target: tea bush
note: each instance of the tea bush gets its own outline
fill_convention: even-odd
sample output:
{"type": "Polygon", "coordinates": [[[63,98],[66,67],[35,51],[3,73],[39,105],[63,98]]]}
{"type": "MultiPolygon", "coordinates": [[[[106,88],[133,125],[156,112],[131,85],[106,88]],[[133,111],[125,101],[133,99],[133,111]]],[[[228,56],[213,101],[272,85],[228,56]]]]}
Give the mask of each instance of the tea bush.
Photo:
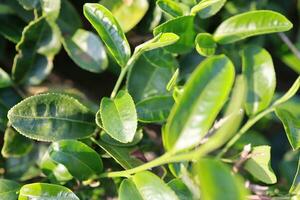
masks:
{"type": "Polygon", "coordinates": [[[300,40],[299,21],[300,1],[278,1],[264,0],[260,1],[192,0],[106,0],[85,2],[62,0],[1,0],[0,5],[0,63],[3,67],[0,71],[0,128],[2,132],[0,166],[0,200],[52,199],[76,200],[80,199],[161,200],[188,200],[196,199],[211,200],[300,199],[299,149],[300,145],[300,98],[297,92],[300,86],[300,40]],[[85,83],[92,77],[99,79],[99,85],[85,85],[72,75],[76,69],[85,83]],[[102,92],[99,96],[92,94],[93,87],[102,92]],[[61,70],[68,71],[69,75],[62,74],[61,70]]]}

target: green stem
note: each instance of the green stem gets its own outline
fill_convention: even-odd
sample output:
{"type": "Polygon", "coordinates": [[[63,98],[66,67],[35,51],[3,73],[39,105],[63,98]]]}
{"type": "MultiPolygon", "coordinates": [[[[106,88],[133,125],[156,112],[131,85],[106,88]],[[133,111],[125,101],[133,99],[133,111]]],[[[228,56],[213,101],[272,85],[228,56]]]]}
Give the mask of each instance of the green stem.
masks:
{"type": "Polygon", "coordinates": [[[143,52],[137,51],[137,53],[136,51],[128,61],[124,68],[122,68],[121,72],[115,85],[112,92],[110,97],[113,98],[115,97],[118,91],[125,76],[127,72],[134,64],[137,59],[141,54],[143,52]]]}
{"type": "Polygon", "coordinates": [[[240,137],[244,134],[258,121],[263,117],[269,113],[273,112],[275,108],[275,106],[274,105],[253,117],[248,120],[244,125],[237,133],[226,145],[219,153],[217,156],[217,158],[221,158],[232,146],[240,137]]]}

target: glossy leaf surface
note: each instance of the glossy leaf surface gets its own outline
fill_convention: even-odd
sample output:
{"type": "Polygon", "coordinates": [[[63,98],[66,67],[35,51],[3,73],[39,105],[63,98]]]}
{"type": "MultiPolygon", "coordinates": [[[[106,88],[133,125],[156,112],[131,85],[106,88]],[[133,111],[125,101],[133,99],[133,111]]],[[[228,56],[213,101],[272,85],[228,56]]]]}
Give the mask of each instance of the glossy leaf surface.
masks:
{"type": "Polygon", "coordinates": [[[214,55],[215,51],[215,50],[217,46],[212,36],[208,33],[199,33],[196,38],[195,41],[196,49],[199,54],[203,56],[210,56],[214,55]]]}
{"type": "Polygon", "coordinates": [[[81,68],[94,73],[99,73],[106,69],[108,62],[107,56],[103,45],[99,38],[93,33],[82,29],[78,29],[72,36],[66,36],[63,43],[65,49],[72,60],[81,68]]]}
{"type": "Polygon", "coordinates": [[[94,114],[77,100],[67,95],[57,93],[49,93],[47,94],[42,94],[30,97],[24,100],[12,108],[11,109],[8,114],[8,118],[13,127],[20,133],[27,137],[38,140],[45,141],[54,141],[64,139],[76,139],[89,137],[95,131],[94,114]]]}
{"type": "Polygon", "coordinates": [[[248,115],[252,115],[257,113],[263,110],[269,106],[273,97],[276,85],[276,80],[274,68],[272,59],[270,54],[264,49],[258,46],[249,46],[244,49],[242,56],[242,60],[243,74],[245,78],[247,91],[245,103],[245,108],[248,115]]]}
{"type": "Polygon", "coordinates": [[[179,99],[178,103],[173,107],[169,116],[166,126],[164,140],[165,148],[168,150],[181,150],[196,145],[207,132],[227,99],[233,83],[235,74],[232,62],[224,55],[209,57],[201,63],[193,73],[187,83],[185,84],[183,93],[179,99]]]}
{"type": "Polygon", "coordinates": [[[12,82],[9,75],[1,68],[0,69],[0,88],[3,88],[8,87],[12,85],[12,82]]]}
{"type": "Polygon", "coordinates": [[[85,144],[81,142],[74,140],[61,140],[54,143],[49,147],[49,155],[51,159],[58,163],[63,164],[67,168],[71,175],[81,180],[85,180],[96,174],[98,174],[102,171],[103,167],[102,161],[99,155],[91,148],[85,144]]]}
{"type": "Polygon", "coordinates": [[[17,199],[22,200],[34,199],[36,200],[55,199],[60,199],[75,200],[79,200],[79,198],[69,189],[63,186],[53,184],[43,183],[35,183],[31,184],[28,184],[23,186],[20,191],[19,198],[17,199]]]}
{"type": "Polygon", "coordinates": [[[156,97],[151,97],[147,99],[143,100],[136,104],[137,113],[139,122],[140,121],[146,123],[160,122],[164,122],[167,118],[172,107],[174,103],[173,97],[171,96],[154,96],[156,97]]]}
{"type": "Polygon", "coordinates": [[[132,180],[128,179],[124,179],[121,184],[118,191],[119,195],[119,200],[128,200],[132,199],[139,200],[144,200],[143,198],[137,189],[132,180]]]}
{"type": "Polygon", "coordinates": [[[191,8],[191,14],[197,14],[203,19],[208,18],[214,15],[223,7],[226,2],[226,0],[201,0],[198,4],[191,8]]]}
{"type": "Polygon", "coordinates": [[[176,179],[174,179],[170,181],[167,185],[175,192],[178,197],[179,200],[188,200],[193,199],[193,195],[187,186],[178,178],[176,179]]]}
{"type": "Polygon", "coordinates": [[[0,179],[0,199],[5,200],[16,200],[18,196],[17,193],[21,187],[22,186],[13,181],[5,179],[0,179]]]}
{"type": "Polygon", "coordinates": [[[131,52],[129,45],[125,36],[120,26],[117,21],[109,10],[108,10],[103,6],[99,4],[91,3],[86,3],[84,6],[84,14],[85,16],[97,31],[103,41],[120,66],[123,67],[125,66],[129,58],[130,58],[131,52]]]}
{"type": "Polygon", "coordinates": [[[116,140],[111,137],[104,131],[101,132],[100,137],[102,141],[108,144],[110,144],[116,146],[125,147],[129,146],[133,146],[140,142],[142,140],[143,136],[143,131],[144,130],[140,129],[138,130],[137,130],[132,141],[133,142],[127,143],[122,143],[116,140]]]}
{"type": "Polygon", "coordinates": [[[126,32],[130,31],[133,28],[140,22],[145,15],[149,7],[149,4],[147,0],[134,0],[126,2],[125,0],[125,2],[121,0],[103,0],[99,2],[104,6],[109,10],[110,10],[112,14],[116,19],[120,25],[123,31],[126,32]]]}
{"type": "Polygon", "coordinates": [[[279,13],[273,11],[267,10],[258,10],[254,11],[251,11],[236,15],[224,21],[219,25],[214,34],[214,38],[217,42],[221,44],[225,44],[234,42],[253,36],[270,33],[287,31],[291,29],[293,25],[288,19],[279,13]]]}
{"type": "Polygon", "coordinates": [[[296,150],[300,148],[300,124],[299,119],[296,118],[293,114],[286,110],[279,107],[279,108],[276,109],[276,114],[283,124],[286,134],[290,143],[290,144],[294,150],[296,150]]]}
{"type": "Polygon", "coordinates": [[[180,37],[180,38],[176,43],[165,48],[167,50],[173,53],[185,53],[189,51],[193,48],[194,41],[196,34],[194,28],[194,16],[183,16],[173,19],[169,20],[166,22],[156,27],[153,32],[155,36],[161,33],[171,32],[174,33],[180,37]]]}
{"type": "Polygon", "coordinates": [[[277,179],[271,167],[271,147],[269,146],[264,145],[264,146],[255,146],[251,152],[251,158],[247,160],[244,165],[245,170],[249,171],[254,177],[263,182],[269,184],[273,184],[277,182],[277,179]]]}
{"type": "Polygon", "coordinates": [[[45,79],[47,75],[52,71],[53,65],[52,61],[54,56],[60,49],[60,33],[57,26],[48,22],[45,17],[43,17],[31,22],[24,30],[22,34],[22,38],[16,47],[18,54],[15,56],[13,65],[12,74],[13,79],[15,83],[20,84],[22,83],[27,84],[38,84],[45,79]]]}
{"type": "Polygon", "coordinates": [[[242,200],[246,199],[247,192],[242,182],[239,178],[234,176],[231,172],[229,168],[219,161],[210,159],[200,159],[193,167],[195,177],[199,181],[201,193],[201,199],[208,200],[216,199],[231,200],[235,199],[236,200],[242,200]]]}
{"type": "Polygon", "coordinates": [[[179,3],[172,0],[159,0],[155,2],[157,3],[156,4],[166,13],[172,16],[173,17],[178,17],[183,15],[184,14],[182,9],[181,8],[178,4],[179,3]]]}
{"type": "Polygon", "coordinates": [[[40,0],[41,8],[42,6],[43,14],[45,15],[51,20],[56,20],[60,13],[61,5],[61,0],[40,0]]]}
{"type": "Polygon", "coordinates": [[[178,200],[178,198],[174,191],[169,188],[161,179],[152,173],[147,171],[143,171],[145,172],[140,172],[136,174],[132,177],[132,180],[144,200],[178,200]]]}
{"type": "Polygon", "coordinates": [[[102,126],[106,133],[110,135],[113,138],[120,142],[125,143],[132,142],[137,129],[137,115],[135,106],[134,102],[128,92],[123,90],[118,92],[117,96],[113,99],[105,98],[107,97],[102,98],[100,105],[100,110],[101,120],[97,118],[97,123],[102,126]]]}

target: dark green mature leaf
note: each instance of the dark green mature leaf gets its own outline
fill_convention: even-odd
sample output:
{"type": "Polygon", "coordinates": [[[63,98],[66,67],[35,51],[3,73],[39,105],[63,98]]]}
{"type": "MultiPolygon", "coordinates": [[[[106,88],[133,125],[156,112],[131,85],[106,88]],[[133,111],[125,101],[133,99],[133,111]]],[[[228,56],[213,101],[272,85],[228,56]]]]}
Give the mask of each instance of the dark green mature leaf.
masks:
{"type": "Polygon", "coordinates": [[[3,132],[5,132],[7,125],[8,120],[7,118],[7,114],[10,108],[12,107],[20,101],[22,100],[22,99],[16,91],[12,88],[4,88],[0,89],[0,130],[3,132]]]}
{"type": "Polygon", "coordinates": [[[79,198],[69,189],[65,187],[59,185],[43,183],[32,183],[34,184],[29,184],[25,185],[21,188],[19,196],[19,200],[24,200],[33,199],[37,200],[56,199],[77,200],[79,200],[79,198]]]}
{"type": "Polygon", "coordinates": [[[126,2],[127,1],[119,0],[101,0],[100,3],[104,6],[109,10],[110,10],[112,14],[116,19],[119,23],[123,31],[126,32],[130,31],[133,28],[140,22],[145,15],[149,7],[149,4],[147,0],[134,0],[126,2]]]}
{"type": "Polygon", "coordinates": [[[255,11],[251,11],[236,15],[228,19],[221,23],[217,29],[214,34],[214,38],[217,42],[221,44],[225,44],[234,42],[253,36],[270,33],[287,31],[291,29],[293,25],[287,18],[279,13],[273,11],[267,10],[257,10],[255,11]]]}
{"type": "Polygon", "coordinates": [[[118,163],[125,169],[130,169],[138,166],[142,164],[142,161],[134,157],[133,154],[136,149],[136,147],[122,147],[114,146],[110,144],[108,144],[100,140],[96,141],[96,143],[99,147],[100,147],[108,154],[118,163]]]}
{"type": "Polygon", "coordinates": [[[262,145],[264,146],[255,146],[251,152],[251,158],[247,160],[244,165],[245,170],[249,171],[251,174],[259,180],[265,183],[269,184],[273,184],[277,182],[277,179],[271,167],[271,147],[266,145],[262,145]]]}
{"type": "Polygon", "coordinates": [[[60,13],[61,4],[61,0],[40,0],[41,5],[43,12],[44,15],[48,15],[46,16],[51,20],[56,20],[58,17],[60,13]]]}
{"type": "Polygon", "coordinates": [[[196,34],[195,30],[194,29],[194,16],[183,16],[172,19],[156,27],[153,32],[155,36],[161,33],[171,32],[174,33],[180,37],[180,38],[176,43],[165,48],[167,50],[173,53],[185,53],[191,50],[194,46],[194,41],[196,34]]]}
{"type": "Polygon", "coordinates": [[[22,101],[9,110],[8,114],[8,118],[13,127],[20,133],[27,137],[38,140],[45,141],[54,141],[64,139],[76,139],[89,137],[95,131],[94,114],[77,100],[67,95],[56,93],[49,93],[47,94],[42,94],[30,97],[22,101]]]}
{"type": "Polygon", "coordinates": [[[84,6],[84,15],[94,27],[97,31],[103,41],[120,66],[123,67],[125,66],[131,55],[130,47],[124,34],[120,26],[117,21],[109,10],[108,10],[103,6],[99,4],[93,3],[86,3],[84,6]]]}
{"type": "Polygon", "coordinates": [[[49,147],[49,155],[51,159],[58,163],[63,164],[67,168],[71,175],[81,180],[85,180],[96,174],[100,174],[103,169],[102,161],[98,153],[84,143],[74,140],[61,140],[54,143],[49,147]]]}
{"type": "Polygon", "coordinates": [[[169,14],[174,17],[178,17],[183,15],[184,14],[182,9],[181,8],[178,4],[179,3],[172,0],[158,0],[157,2],[156,0],[156,4],[166,13],[169,14]]]}
{"type": "Polygon", "coordinates": [[[276,86],[276,80],[274,68],[272,59],[270,54],[264,49],[258,46],[252,46],[252,45],[245,48],[242,55],[242,60],[243,74],[245,78],[247,90],[247,93],[245,101],[245,108],[248,115],[253,115],[263,110],[269,106],[273,97],[276,86]]]}
{"type": "Polygon", "coordinates": [[[73,34],[77,29],[82,27],[82,24],[81,19],[75,8],[73,6],[68,0],[61,0],[61,3],[59,15],[57,19],[57,24],[59,27],[61,31],[63,36],[68,36],[73,34]]]}
{"type": "Polygon", "coordinates": [[[12,85],[12,82],[9,75],[8,75],[6,71],[4,71],[1,67],[0,70],[0,88],[3,88],[8,87],[12,85]]]}
{"type": "Polygon", "coordinates": [[[196,178],[200,185],[201,195],[201,199],[206,200],[220,199],[225,200],[243,200],[247,199],[246,197],[247,193],[246,189],[240,178],[241,177],[234,176],[229,168],[219,161],[211,159],[202,159],[193,165],[193,171],[196,178]]]}
{"type": "Polygon", "coordinates": [[[300,121],[288,111],[279,107],[280,108],[276,108],[276,114],[283,124],[285,131],[291,146],[292,146],[293,150],[296,150],[300,148],[300,121]]]}
{"type": "Polygon", "coordinates": [[[157,176],[152,173],[148,171],[144,171],[136,174],[132,177],[132,180],[140,194],[144,200],[178,200],[178,198],[174,191],[157,176]]]}
{"type": "Polygon", "coordinates": [[[151,97],[141,101],[138,103],[136,105],[138,120],[145,123],[162,122],[164,122],[167,118],[172,107],[174,103],[174,100],[172,96],[154,96],[156,97],[151,97]]]}
{"type": "Polygon", "coordinates": [[[17,44],[16,48],[18,53],[15,57],[12,72],[12,76],[14,81],[18,84],[22,83],[27,84],[39,84],[51,71],[53,67],[52,61],[54,56],[60,49],[60,33],[57,26],[47,21],[45,17],[42,17],[30,23],[23,31],[21,41],[17,44]]]}
{"type": "Polygon", "coordinates": [[[1,152],[2,156],[7,158],[8,157],[19,157],[24,155],[31,151],[33,145],[31,140],[21,135],[12,128],[10,127],[8,127],[5,132],[4,137],[4,143],[1,152]]]}
{"type": "Polygon", "coordinates": [[[175,150],[176,151],[191,147],[199,143],[201,138],[206,134],[228,97],[230,91],[234,80],[234,67],[231,61],[224,55],[209,57],[201,63],[193,73],[187,83],[185,84],[183,93],[179,99],[178,103],[174,105],[169,116],[163,138],[165,147],[168,150],[175,150]]]}
{"type": "Polygon", "coordinates": [[[107,56],[103,45],[99,38],[93,33],[82,29],[78,29],[73,35],[69,36],[65,36],[65,39],[63,40],[63,44],[66,51],[72,60],[80,67],[90,72],[99,73],[106,69],[108,62],[107,56]]]}
{"type": "Polygon", "coordinates": [[[50,182],[59,183],[63,183],[72,179],[73,179],[73,177],[65,166],[59,163],[54,162],[50,157],[48,152],[47,150],[39,164],[39,166],[44,174],[52,181],[50,182]]]}
{"type": "Polygon", "coordinates": [[[193,199],[193,196],[191,192],[185,184],[178,178],[176,179],[174,179],[169,182],[168,185],[176,194],[177,195],[179,200],[189,200],[193,199]]]}
{"type": "Polygon", "coordinates": [[[105,143],[117,146],[124,147],[129,146],[133,146],[140,142],[142,140],[143,136],[143,131],[144,130],[140,129],[138,130],[137,130],[132,141],[133,142],[127,143],[122,143],[116,140],[109,136],[106,132],[102,131],[100,135],[102,141],[106,142],[105,143]]]}
{"type": "Polygon", "coordinates": [[[106,97],[102,98],[100,105],[100,115],[101,119],[97,118],[96,120],[98,125],[104,129],[106,133],[110,135],[110,136],[118,141],[123,143],[127,143],[132,142],[137,129],[137,115],[135,105],[129,93],[123,90],[118,92],[117,96],[113,99],[107,98],[106,97]]]}
{"type": "Polygon", "coordinates": [[[14,43],[18,43],[20,41],[22,33],[22,31],[26,24],[19,18],[17,16],[13,15],[0,15],[0,24],[1,22],[0,30],[0,34],[5,38],[14,43]]]}
{"type": "Polygon", "coordinates": [[[201,0],[198,4],[191,8],[191,14],[197,14],[203,19],[208,18],[214,15],[223,7],[226,2],[226,0],[201,0]]]}
{"type": "Polygon", "coordinates": [[[19,0],[17,1],[21,4],[19,5],[22,5],[24,9],[29,10],[31,10],[37,8],[39,4],[39,0],[19,0]]]}
{"type": "Polygon", "coordinates": [[[124,179],[121,184],[118,191],[119,195],[119,200],[129,200],[133,199],[138,200],[144,200],[143,198],[137,189],[132,180],[128,179],[124,179]]]}
{"type": "Polygon", "coordinates": [[[196,38],[195,41],[196,49],[199,54],[203,56],[210,56],[214,55],[215,51],[215,50],[217,46],[211,34],[207,33],[199,33],[196,38]]]}
{"type": "Polygon", "coordinates": [[[17,193],[21,187],[19,184],[11,180],[4,179],[0,179],[0,199],[5,200],[16,200],[18,196],[17,193]]]}
{"type": "Polygon", "coordinates": [[[129,92],[132,96],[135,102],[139,102],[150,97],[157,96],[166,95],[167,93],[166,86],[171,77],[175,67],[177,65],[176,61],[172,55],[162,49],[156,49],[151,51],[147,52],[141,55],[129,72],[127,82],[127,88],[129,92]]]}

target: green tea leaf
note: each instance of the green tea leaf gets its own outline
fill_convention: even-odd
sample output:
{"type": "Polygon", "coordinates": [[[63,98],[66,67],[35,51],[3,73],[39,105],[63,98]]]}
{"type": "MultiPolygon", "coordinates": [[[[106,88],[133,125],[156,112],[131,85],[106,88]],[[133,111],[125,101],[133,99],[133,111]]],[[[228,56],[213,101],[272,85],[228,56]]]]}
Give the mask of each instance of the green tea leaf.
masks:
{"type": "Polygon", "coordinates": [[[60,49],[61,44],[60,41],[60,33],[57,26],[47,21],[45,17],[42,17],[32,22],[24,29],[21,40],[17,45],[16,48],[18,52],[14,59],[13,67],[12,72],[12,76],[15,83],[20,84],[22,83],[27,84],[38,84],[45,79],[47,75],[52,71],[53,65],[52,61],[54,56],[60,49]]]}
{"type": "Polygon", "coordinates": [[[27,10],[31,10],[37,8],[39,4],[39,0],[18,0],[19,4],[23,6],[23,8],[27,10]]]}
{"type": "Polygon", "coordinates": [[[7,158],[10,157],[19,157],[24,155],[28,153],[32,150],[32,145],[33,147],[32,141],[25,137],[21,135],[12,128],[10,127],[8,127],[5,132],[4,137],[4,143],[1,152],[2,156],[7,158]]]}
{"type": "Polygon", "coordinates": [[[212,36],[208,33],[199,33],[196,38],[195,41],[196,49],[199,54],[203,56],[211,56],[215,54],[215,50],[217,46],[212,36]]]}
{"type": "Polygon", "coordinates": [[[211,159],[202,159],[196,162],[193,166],[193,171],[196,178],[200,185],[201,195],[201,199],[206,200],[218,199],[227,200],[243,200],[247,199],[247,192],[245,187],[240,178],[241,177],[234,176],[229,168],[219,161],[211,159]]]}
{"type": "Polygon", "coordinates": [[[101,119],[97,118],[97,124],[103,128],[107,134],[118,141],[123,143],[127,143],[132,142],[137,129],[137,115],[135,105],[129,93],[123,90],[118,92],[117,96],[113,99],[107,98],[106,97],[102,98],[100,105],[100,115],[101,119]]]}
{"type": "Polygon", "coordinates": [[[194,46],[194,41],[196,34],[194,27],[194,16],[183,16],[173,19],[169,20],[166,22],[158,26],[154,29],[153,34],[156,36],[161,33],[165,33],[170,32],[175,34],[179,36],[181,38],[175,43],[165,48],[167,50],[173,53],[185,53],[191,50],[194,46]]]}
{"type": "Polygon", "coordinates": [[[177,65],[176,61],[172,55],[162,49],[158,49],[143,53],[139,59],[135,62],[134,66],[129,70],[127,81],[127,88],[129,92],[132,96],[135,102],[139,102],[146,99],[151,97],[158,96],[167,95],[168,91],[166,90],[166,86],[168,82],[171,78],[173,70],[177,65]]]}
{"type": "Polygon", "coordinates": [[[173,33],[163,33],[156,36],[152,39],[144,43],[143,43],[135,48],[136,51],[142,51],[140,52],[148,51],[163,47],[170,45],[174,43],[179,40],[179,36],[173,33]]]}
{"type": "Polygon", "coordinates": [[[40,0],[41,5],[43,12],[44,16],[45,15],[51,20],[55,21],[58,17],[60,13],[61,4],[61,0],[40,0]]]}
{"type": "Polygon", "coordinates": [[[73,34],[78,29],[82,27],[82,24],[81,19],[77,11],[73,6],[68,0],[61,0],[60,10],[59,15],[56,21],[61,31],[63,36],[69,36],[73,34]]]}
{"type": "Polygon", "coordinates": [[[193,199],[193,196],[191,192],[185,184],[178,178],[176,179],[174,179],[170,181],[167,185],[175,192],[178,197],[179,200],[189,200],[193,199]]]}
{"type": "Polygon", "coordinates": [[[117,21],[109,10],[108,10],[103,6],[99,4],[93,3],[85,3],[84,6],[84,15],[94,27],[97,31],[103,41],[106,45],[112,55],[113,55],[117,62],[121,67],[125,66],[131,55],[130,47],[124,34],[120,26],[117,21]]]}
{"type": "Polygon", "coordinates": [[[138,103],[136,105],[138,120],[145,123],[164,122],[167,118],[172,107],[174,103],[174,100],[172,96],[154,96],[156,97],[151,97],[141,101],[138,103]]]}
{"type": "Polygon", "coordinates": [[[277,179],[271,167],[271,147],[266,145],[262,146],[255,146],[251,152],[251,158],[247,160],[244,165],[244,169],[251,173],[254,177],[263,182],[267,184],[273,184],[277,182],[277,179]]]}
{"type": "Polygon", "coordinates": [[[137,189],[132,180],[128,179],[124,179],[121,184],[119,188],[118,195],[119,193],[119,200],[129,200],[133,199],[138,200],[144,200],[143,198],[137,189]]]}
{"type": "Polygon", "coordinates": [[[248,115],[253,115],[263,110],[268,107],[272,100],[276,86],[276,78],[272,59],[270,54],[264,49],[258,46],[252,46],[252,45],[245,48],[242,54],[242,60],[243,74],[245,78],[247,90],[247,93],[245,101],[245,109],[248,115]]]}
{"type": "Polygon", "coordinates": [[[21,185],[20,185],[14,181],[5,179],[0,179],[0,199],[5,200],[16,200],[18,196],[17,193],[21,187],[21,185]]]}
{"type": "Polygon", "coordinates": [[[63,41],[64,48],[72,60],[81,68],[91,72],[97,73],[101,72],[107,68],[108,62],[107,56],[103,45],[99,38],[93,33],[82,29],[78,29],[74,34],[70,36],[66,36],[63,41]]]}
{"type": "Polygon", "coordinates": [[[69,189],[63,186],[53,184],[43,183],[32,183],[34,184],[29,184],[25,185],[21,188],[18,200],[24,200],[33,199],[37,200],[54,199],[60,199],[75,200],[79,200],[79,198],[69,189]]]}
{"type": "Polygon", "coordinates": [[[167,184],[166,184],[158,177],[152,173],[148,171],[144,171],[136,174],[132,177],[132,180],[140,194],[144,200],[178,200],[178,198],[174,191],[169,188],[167,184]]]}
{"type": "Polygon", "coordinates": [[[274,103],[272,104],[277,106],[287,101],[291,98],[296,94],[300,87],[300,76],[298,76],[298,78],[296,80],[287,92],[281,97],[274,102],[274,103]]]}
{"type": "Polygon", "coordinates": [[[258,10],[254,11],[251,11],[236,15],[222,22],[218,27],[214,34],[214,38],[217,42],[221,44],[225,44],[234,42],[253,36],[271,33],[287,31],[291,29],[293,25],[287,18],[279,13],[273,11],[267,10],[258,10]]]}
{"type": "Polygon", "coordinates": [[[299,120],[288,111],[279,107],[280,108],[276,108],[276,114],[283,124],[286,134],[291,145],[294,151],[300,148],[300,124],[299,120]]]}
{"type": "Polygon", "coordinates": [[[34,139],[44,141],[55,141],[63,139],[76,139],[89,137],[95,131],[94,114],[77,100],[67,95],[56,93],[49,93],[47,94],[41,94],[27,98],[16,105],[8,111],[8,118],[13,127],[20,133],[25,136],[34,139]]]}
{"type": "Polygon", "coordinates": [[[183,15],[184,13],[180,6],[177,4],[179,3],[172,0],[158,0],[157,2],[156,0],[156,4],[166,13],[169,14],[173,17],[178,17],[183,15]]]}
{"type": "Polygon", "coordinates": [[[138,130],[137,130],[132,141],[133,142],[127,143],[122,143],[114,139],[108,135],[105,131],[101,131],[100,137],[102,141],[106,142],[105,143],[117,146],[124,147],[129,146],[133,146],[140,142],[142,140],[143,136],[143,131],[144,130],[140,129],[138,130]]]}
{"type": "Polygon", "coordinates": [[[64,183],[72,179],[73,179],[73,177],[65,166],[59,163],[54,162],[50,157],[48,152],[47,150],[39,164],[39,166],[44,174],[52,181],[50,182],[59,183],[64,183]]]}
{"type": "Polygon", "coordinates": [[[191,8],[191,14],[194,14],[192,15],[198,14],[200,18],[204,19],[207,18],[208,18],[214,15],[223,7],[226,2],[226,0],[201,0],[198,4],[191,8]]]}
{"type": "Polygon", "coordinates": [[[6,71],[4,71],[1,67],[0,70],[0,88],[3,88],[8,87],[12,85],[12,82],[9,75],[8,75],[6,71]]]}
{"type": "Polygon", "coordinates": [[[63,164],[67,168],[71,175],[81,180],[85,180],[96,174],[99,174],[103,170],[103,166],[102,161],[98,153],[84,143],[74,140],[62,140],[53,143],[49,148],[49,155],[51,159],[58,163],[63,164]]]}
{"type": "Polygon", "coordinates": [[[100,1],[100,5],[101,4],[111,11],[112,14],[119,23],[123,31],[126,32],[130,31],[133,28],[140,22],[145,15],[149,7],[149,4],[147,0],[134,0],[126,2],[127,1],[119,0],[104,0],[100,1]]]}
{"type": "Polygon", "coordinates": [[[191,147],[199,143],[200,139],[206,134],[227,99],[233,83],[235,73],[233,64],[227,57],[223,55],[213,56],[208,58],[201,63],[193,73],[184,87],[184,92],[179,98],[178,103],[174,105],[168,118],[164,139],[165,148],[170,151],[171,150],[176,151],[191,147]]]}
{"type": "Polygon", "coordinates": [[[114,146],[110,144],[108,144],[100,140],[94,142],[100,147],[108,154],[118,163],[125,169],[130,169],[138,166],[142,164],[143,162],[133,156],[133,153],[136,149],[136,147],[122,147],[114,146]]]}

